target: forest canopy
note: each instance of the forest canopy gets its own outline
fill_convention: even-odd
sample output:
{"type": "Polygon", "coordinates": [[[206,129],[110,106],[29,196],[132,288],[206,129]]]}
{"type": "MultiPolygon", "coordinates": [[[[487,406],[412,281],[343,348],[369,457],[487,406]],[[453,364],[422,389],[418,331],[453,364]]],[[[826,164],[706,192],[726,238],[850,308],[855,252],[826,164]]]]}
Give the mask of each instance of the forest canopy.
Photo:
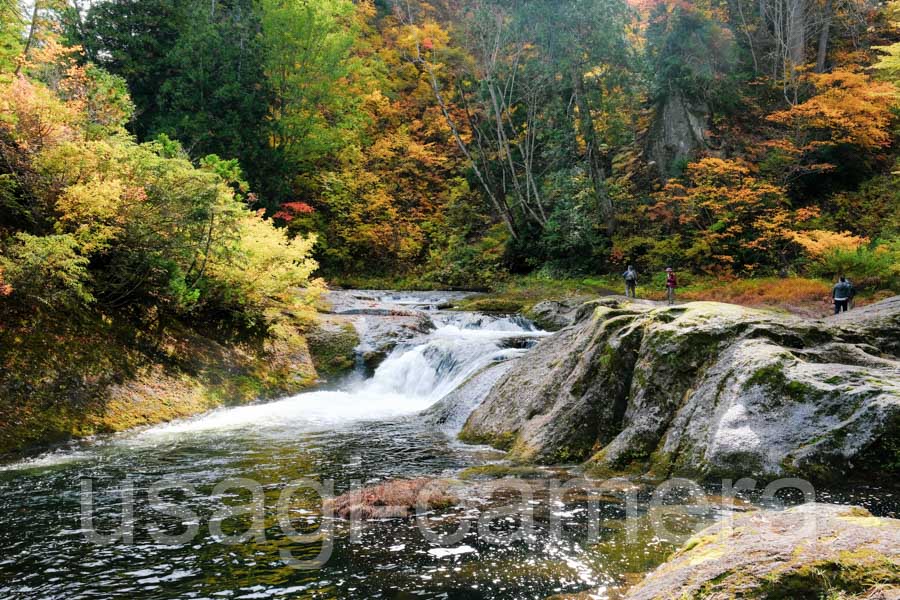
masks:
{"type": "Polygon", "coordinates": [[[900,6],[858,0],[465,0],[358,0],[39,0],[26,6],[7,0],[1,5],[0,74],[3,83],[0,241],[4,292],[38,304],[108,303],[255,322],[309,279],[318,263],[324,276],[412,277],[423,285],[481,287],[525,271],[560,276],[620,271],[627,263],[649,272],[673,265],[684,271],[724,278],[766,275],[852,276],[860,286],[897,289],[900,272],[900,169],[896,145],[900,43],[900,6]]]}

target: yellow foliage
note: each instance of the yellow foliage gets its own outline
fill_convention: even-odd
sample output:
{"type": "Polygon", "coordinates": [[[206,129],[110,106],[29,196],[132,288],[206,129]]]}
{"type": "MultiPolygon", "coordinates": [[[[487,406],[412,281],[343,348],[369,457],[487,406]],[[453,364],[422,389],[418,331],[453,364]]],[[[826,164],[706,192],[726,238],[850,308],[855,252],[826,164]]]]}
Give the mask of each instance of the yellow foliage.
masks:
{"type": "Polygon", "coordinates": [[[272,223],[257,214],[245,210],[238,224],[238,236],[241,242],[234,252],[227,252],[213,258],[209,267],[210,275],[215,279],[225,282],[228,287],[239,291],[247,304],[262,307],[266,312],[300,307],[303,303],[301,289],[309,286],[309,278],[318,267],[317,263],[310,257],[312,248],[315,243],[315,236],[298,236],[290,239],[285,229],[274,227],[272,223]]]}
{"type": "Polygon", "coordinates": [[[68,228],[81,243],[81,252],[87,255],[107,247],[110,241],[122,232],[125,224],[125,213],[122,204],[126,195],[123,183],[118,180],[93,179],[68,187],[57,202],[57,208],[62,215],[56,229],[61,233],[68,228]]]}
{"type": "Polygon", "coordinates": [[[853,235],[849,232],[836,232],[824,230],[793,231],[792,239],[801,246],[810,257],[819,258],[834,250],[854,250],[869,242],[868,238],[853,235]]]}

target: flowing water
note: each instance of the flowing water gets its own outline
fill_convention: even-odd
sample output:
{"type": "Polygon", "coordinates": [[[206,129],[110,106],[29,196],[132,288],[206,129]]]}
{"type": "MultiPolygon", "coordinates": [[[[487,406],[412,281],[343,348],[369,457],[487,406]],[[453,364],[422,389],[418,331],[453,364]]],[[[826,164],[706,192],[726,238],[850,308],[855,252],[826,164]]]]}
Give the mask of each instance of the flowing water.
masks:
{"type": "MultiPolygon", "coordinates": [[[[459,484],[460,506],[411,518],[352,523],[324,515],[317,493],[302,488],[285,500],[291,481],[333,482],[334,493],[395,478],[456,477],[465,468],[500,460],[498,452],[456,442],[460,418],[437,422],[419,414],[466,382],[520,358],[543,333],[521,318],[452,313],[435,308],[453,296],[381,294],[338,298],[337,307],[353,317],[363,336],[363,351],[383,338],[395,314],[425,315],[435,326],[430,332],[404,336],[371,377],[359,373],[331,389],[309,392],[274,402],[219,410],[188,420],[81,442],[28,460],[0,467],[0,598],[373,598],[524,599],[591,590],[594,598],[614,597],[615,590],[658,564],[690,532],[728,514],[728,508],[716,502],[668,514],[662,529],[648,502],[652,490],[610,485],[595,503],[587,493],[557,494],[551,476],[570,477],[566,472],[546,471],[547,480],[502,480],[497,489],[488,483],[459,484]],[[133,525],[120,539],[104,544],[90,534],[115,534],[130,509],[133,525]],[[291,530],[324,530],[324,539],[299,538],[291,530]],[[289,560],[309,560],[321,555],[317,568],[296,568],[289,560]],[[244,514],[228,513],[228,507],[253,507],[244,514]],[[468,523],[469,532],[441,538],[468,523]],[[154,491],[161,481],[170,487],[154,491]]],[[[883,514],[895,514],[896,502],[882,492],[831,498],[870,505],[883,514]]],[[[473,384],[468,399],[485,391],[473,384]]]]}

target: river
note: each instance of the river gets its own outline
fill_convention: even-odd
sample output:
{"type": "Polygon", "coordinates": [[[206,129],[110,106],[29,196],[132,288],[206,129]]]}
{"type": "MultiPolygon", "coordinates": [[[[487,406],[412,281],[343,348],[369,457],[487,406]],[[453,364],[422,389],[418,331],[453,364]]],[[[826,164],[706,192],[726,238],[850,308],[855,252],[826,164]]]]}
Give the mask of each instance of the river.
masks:
{"type": "MultiPolygon", "coordinates": [[[[391,314],[422,314],[435,325],[431,331],[403,337],[374,373],[358,372],[334,386],[267,403],[219,410],[187,420],[78,442],[33,458],[0,467],[0,598],[369,598],[526,599],[592,590],[592,598],[614,598],[617,589],[660,563],[691,532],[729,514],[732,508],[713,498],[690,510],[670,511],[663,529],[655,525],[652,487],[610,486],[595,508],[586,494],[554,495],[552,481],[573,476],[568,470],[545,470],[546,477],[526,482],[530,491],[494,489],[484,482],[460,484],[464,501],[455,508],[423,515],[420,519],[389,519],[356,524],[329,517],[315,493],[303,488],[279,509],[291,481],[333,482],[334,493],[396,478],[431,477],[456,478],[465,468],[499,462],[503,454],[488,448],[462,444],[454,437],[470,406],[460,406],[455,417],[438,421],[420,414],[476,375],[522,357],[543,334],[523,318],[456,313],[438,309],[453,295],[397,293],[349,294],[337,300],[338,308],[356,320],[366,346],[391,332],[391,314]],[[287,558],[306,560],[320,556],[327,542],[293,537],[278,516],[283,508],[289,516],[291,526],[306,531],[324,527],[333,543],[316,568],[295,568],[287,558]],[[515,500],[518,512],[500,512],[484,526],[451,538],[436,538],[515,500]],[[91,536],[116,532],[130,506],[133,526],[109,544],[91,536]],[[227,514],[228,507],[254,507],[245,514],[227,514]],[[160,539],[188,532],[181,540],[160,539]]],[[[896,517],[896,501],[875,490],[859,489],[853,495],[827,494],[825,500],[852,501],[896,517]]]]}

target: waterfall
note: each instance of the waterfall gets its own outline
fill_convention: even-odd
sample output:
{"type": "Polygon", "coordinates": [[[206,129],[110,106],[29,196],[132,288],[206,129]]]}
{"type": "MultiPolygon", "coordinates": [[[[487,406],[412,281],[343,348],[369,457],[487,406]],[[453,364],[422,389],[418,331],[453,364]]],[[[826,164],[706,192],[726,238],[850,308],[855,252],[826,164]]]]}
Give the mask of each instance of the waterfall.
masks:
{"type": "MultiPolygon", "coordinates": [[[[339,426],[343,423],[391,418],[423,411],[451,393],[493,363],[499,363],[521,355],[540,337],[546,335],[520,316],[493,316],[480,314],[443,312],[433,309],[429,316],[436,326],[432,332],[399,344],[369,378],[351,377],[337,390],[307,392],[270,403],[217,410],[202,416],[153,428],[144,433],[150,435],[235,429],[274,430],[292,429],[310,430],[339,426]]],[[[357,327],[364,331],[369,325],[367,320],[377,318],[370,315],[358,317],[357,327]]],[[[415,304],[415,298],[404,296],[391,301],[407,306],[415,304]]],[[[476,400],[469,394],[466,398],[467,411],[476,400]]],[[[371,310],[386,310],[382,299],[379,307],[371,310]]]]}

